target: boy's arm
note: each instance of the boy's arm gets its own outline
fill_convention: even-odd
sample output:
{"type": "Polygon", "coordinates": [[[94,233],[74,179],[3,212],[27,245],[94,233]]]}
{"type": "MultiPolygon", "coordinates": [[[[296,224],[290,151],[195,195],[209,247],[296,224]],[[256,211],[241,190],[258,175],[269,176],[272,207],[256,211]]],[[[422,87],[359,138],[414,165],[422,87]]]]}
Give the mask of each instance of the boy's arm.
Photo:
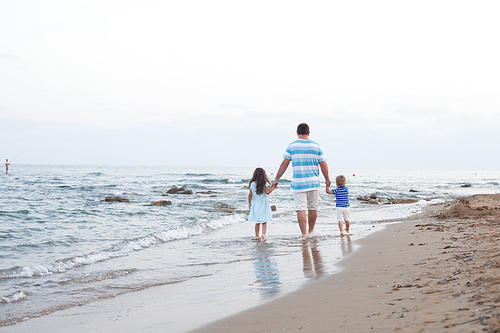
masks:
{"type": "Polygon", "coordinates": [[[333,193],[332,189],[331,191],[328,185],[326,187],[326,193],[329,194],[333,194],[333,193]]]}

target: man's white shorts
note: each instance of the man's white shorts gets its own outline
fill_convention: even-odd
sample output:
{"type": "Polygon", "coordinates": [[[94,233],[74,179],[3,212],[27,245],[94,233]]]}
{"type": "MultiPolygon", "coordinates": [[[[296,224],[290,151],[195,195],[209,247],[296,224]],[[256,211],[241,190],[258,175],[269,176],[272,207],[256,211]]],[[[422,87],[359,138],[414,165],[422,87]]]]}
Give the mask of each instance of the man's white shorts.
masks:
{"type": "Polygon", "coordinates": [[[346,221],[350,221],[350,207],[336,207],[337,215],[337,221],[341,221],[345,222],[346,221]]]}
{"type": "Polygon", "coordinates": [[[317,210],[319,205],[319,189],[315,190],[311,190],[306,192],[293,192],[293,194],[295,206],[296,211],[303,210],[317,210]]]}

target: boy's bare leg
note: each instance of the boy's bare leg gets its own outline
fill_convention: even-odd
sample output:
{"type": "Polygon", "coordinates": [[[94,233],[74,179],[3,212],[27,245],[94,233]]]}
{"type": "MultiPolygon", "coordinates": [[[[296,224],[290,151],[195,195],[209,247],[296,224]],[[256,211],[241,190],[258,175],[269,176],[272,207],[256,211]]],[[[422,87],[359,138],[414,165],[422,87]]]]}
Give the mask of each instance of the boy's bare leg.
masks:
{"type": "Polygon", "coordinates": [[[317,218],[317,211],[315,210],[308,210],[308,233],[311,234],[314,230],[315,225],[317,218]]]}
{"type": "Polygon", "coordinates": [[[350,222],[349,221],[345,221],[346,225],[346,233],[349,233],[350,229],[350,222]]]}
{"type": "Polygon", "coordinates": [[[303,238],[307,237],[307,220],[306,211],[304,210],[298,210],[297,213],[297,218],[299,225],[300,230],[303,238]]]}
{"type": "Polygon", "coordinates": [[[258,239],[260,239],[259,235],[260,227],[260,223],[255,223],[255,237],[258,239]]]}
{"type": "Polygon", "coordinates": [[[343,221],[338,221],[338,224],[341,236],[344,236],[344,234],[343,221]]]}
{"type": "Polygon", "coordinates": [[[268,222],[262,224],[262,240],[265,240],[266,238],[267,227],[267,223],[268,222]]]}

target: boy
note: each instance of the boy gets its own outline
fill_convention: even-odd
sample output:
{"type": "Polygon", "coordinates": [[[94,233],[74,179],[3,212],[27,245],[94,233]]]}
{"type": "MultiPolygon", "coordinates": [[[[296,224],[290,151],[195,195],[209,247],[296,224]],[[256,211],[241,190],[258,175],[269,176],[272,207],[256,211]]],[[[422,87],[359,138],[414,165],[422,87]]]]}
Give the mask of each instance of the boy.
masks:
{"type": "Polygon", "coordinates": [[[343,174],[336,177],[336,182],[337,188],[331,191],[328,185],[326,187],[326,193],[330,194],[334,194],[336,197],[336,205],[338,224],[340,231],[341,236],[344,236],[344,220],[346,227],[346,232],[349,233],[350,227],[350,223],[349,218],[350,214],[349,193],[348,188],[345,186],[346,182],[346,178],[343,174]]]}

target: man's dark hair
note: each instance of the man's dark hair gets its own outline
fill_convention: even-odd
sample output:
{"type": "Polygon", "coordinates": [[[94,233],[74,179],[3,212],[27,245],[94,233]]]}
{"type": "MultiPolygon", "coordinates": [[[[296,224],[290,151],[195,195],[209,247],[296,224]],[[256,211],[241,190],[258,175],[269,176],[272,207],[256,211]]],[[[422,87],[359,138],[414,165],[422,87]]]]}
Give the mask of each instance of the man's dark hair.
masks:
{"type": "Polygon", "coordinates": [[[297,130],[298,134],[301,135],[307,135],[309,132],[309,127],[306,123],[302,123],[298,125],[297,130]]]}

